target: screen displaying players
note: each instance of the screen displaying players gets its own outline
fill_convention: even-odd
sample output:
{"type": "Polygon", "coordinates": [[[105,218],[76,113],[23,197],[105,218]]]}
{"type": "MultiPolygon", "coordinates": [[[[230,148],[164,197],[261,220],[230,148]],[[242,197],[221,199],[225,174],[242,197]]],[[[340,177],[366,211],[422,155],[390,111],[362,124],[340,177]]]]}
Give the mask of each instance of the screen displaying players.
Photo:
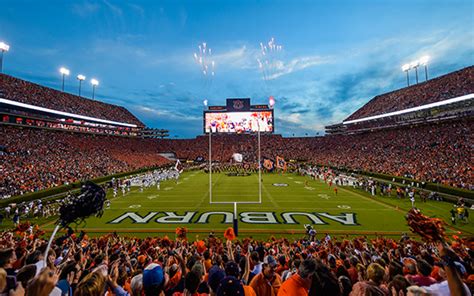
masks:
{"type": "Polygon", "coordinates": [[[269,111],[259,111],[255,112],[249,111],[247,112],[211,112],[205,113],[205,131],[207,134],[210,130],[214,133],[244,133],[257,132],[260,127],[260,132],[273,132],[273,112],[269,111]]]}

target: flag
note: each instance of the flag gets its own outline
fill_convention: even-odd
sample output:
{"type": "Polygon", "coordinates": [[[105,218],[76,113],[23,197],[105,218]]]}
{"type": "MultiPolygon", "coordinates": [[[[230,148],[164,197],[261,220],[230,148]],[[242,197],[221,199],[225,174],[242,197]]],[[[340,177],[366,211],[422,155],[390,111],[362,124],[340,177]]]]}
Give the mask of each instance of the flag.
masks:
{"type": "Polygon", "coordinates": [[[286,160],[285,162],[284,158],[277,156],[276,160],[276,164],[277,168],[279,168],[285,170],[287,169],[286,160]]]}
{"type": "Polygon", "coordinates": [[[233,159],[237,162],[241,162],[243,161],[243,157],[242,154],[238,153],[234,153],[232,156],[233,159]]]}
{"type": "Polygon", "coordinates": [[[174,167],[175,170],[181,173],[182,171],[182,167],[181,163],[179,159],[177,159],[177,161],[174,167]]]}
{"type": "Polygon", "coordinates": [[[272,160],[268,159],[264,159],[263,166],[263,167],[269,171],[272,171],[274,168],[274,162],[272,160]]]}

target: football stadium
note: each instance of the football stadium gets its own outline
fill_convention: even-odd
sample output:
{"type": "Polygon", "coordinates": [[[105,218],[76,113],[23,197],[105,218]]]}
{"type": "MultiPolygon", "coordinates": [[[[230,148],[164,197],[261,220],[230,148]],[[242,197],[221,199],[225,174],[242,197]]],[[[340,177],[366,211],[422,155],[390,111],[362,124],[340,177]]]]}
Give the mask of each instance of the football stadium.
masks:
{"type": "MultiPolygon", "coordinates": [[[[391,7],[403,6],[390,0],[376,8],[372,0],[360,5],[388,17],[376,28],[351,30],[383,35],[389,41],[368,47],[372,38],[347,42],[355,48],[348,58],[366,64],[361,72],[339,66],[323,45],[307,45],[299,30],[327,39],[320,29],[309,28],[320,23],[295,17],[317,11],[316,3],[300,5],[279,2],[261,17],[270,20],[279,8],[298,11],[282,23],[255,33],[263,41],[252,44],[254,37],[220,35],[205,27],[194,35],[185,32],[195,24],[230,25],[235,10],[250,18],[255,4],[230,1],[229,5],[202,2],[199,9],[189,2],[162,4],[94,1],[59,4],[66,12],[63,29],[52,20],[43,19],[33,31],[24,28],[40,16],[31,16],[34,10],[51,17],[57,12],[52,4],[15,3],[0,18],[0,295],[115,295],[119,296],[184,295],[472,295],[474,288],[474,225],[470,216],[474,208],[474,30],[464,24],[459,32],[454,21],[446,24],[453,28],[449,37],[437,35],[444,25],[437,22],[441,10],[473,24],[473,4],[461,0],[457,9],[443,3],[428,9],[418,2],[415,11],[422,10],[429,18],[417,21],[436,33],[424,39],[415,34],[394,41],[391,7]],[[77,47],[52,42],[48,49],[26,49],[33,40],[13,36],[33,32],[47,39],[90,38],[72,29],[74,17],[99,26],[92,37],[102,41],[78,47],[84,55],[62,54],[65,48],[77,47]],[[155,34],[168,43],[159,55],[150,56],[156,44],[146,40],[155,34]],[[316,51],[317,56],[297,56],[297,48],[316,51]],[[107,34],[116,34],[114,41],[104,41],[107,34]],[[338,82],[325,80],[324,75],[337,77],[338,82]],[[395,50],[387,56],[380,49],[395,50]],[[218,11],[230,19],[221,20],[218,11]],[[186,60],[177,61],[183,51],[186,60]],[[140,45],[132,48],[130,39],[140,45]],[[239,44],[229,51],[229,44],[239,44]]],[[[345,19],[352,4],[341,3],[340,11],[327,3],[321,18],[345,19]]],[[[369,13],[357,5],[358,26],[369,13]]],[[[252,32],[256,28],[242,24],[235,33],[252,32]]],[[[334,32],[348,33],[343,25],[334,32]]],[[[334,46],[346,46],[330,39],[334,46]]]]}

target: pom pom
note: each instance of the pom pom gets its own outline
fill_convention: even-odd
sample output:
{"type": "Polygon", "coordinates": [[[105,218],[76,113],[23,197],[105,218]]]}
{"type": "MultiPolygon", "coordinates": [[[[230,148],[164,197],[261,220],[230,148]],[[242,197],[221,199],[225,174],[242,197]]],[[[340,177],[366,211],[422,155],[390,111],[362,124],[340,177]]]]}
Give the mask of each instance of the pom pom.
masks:
{"type": "Polygon", "coordinates": [[[422,240],[429,242],[444,241],[445,236],[445,232],[444,223],[441,219],[435,218],[430,218],[422,214],[419,210],[415,209],[411,209],[408,213],[406,218],[411,231],[421,236],[422,240]]]}
{"type": "Polygon", "coordinates": [[[176,233],[177,239],[184,240],[188,239],[187,238],[187,229],[184,227],[177,227],[176,229],[176,233]]]}
{"type": "Polygon", "coordinates": [[[202,240],[200,240],[194,243],[195,247],[196,245],[197,251],[198,253],[203,254],[207,249],[207,248],[204,241],[202,240]]]}
{"type": "Polygon", "coordinates": [[[233,228],[230,227],[226,229],[224,233],[224,237],[228,240],[232,240],[231,241],[235,239],[236,238],[233,228]]]}

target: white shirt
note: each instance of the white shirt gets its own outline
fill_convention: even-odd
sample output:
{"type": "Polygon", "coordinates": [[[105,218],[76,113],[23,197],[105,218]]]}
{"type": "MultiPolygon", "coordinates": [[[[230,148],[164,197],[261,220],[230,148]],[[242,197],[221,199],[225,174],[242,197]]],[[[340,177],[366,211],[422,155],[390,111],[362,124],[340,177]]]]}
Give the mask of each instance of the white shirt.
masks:
{"type": "MultiPolygon", "coordinates": [[[[438,283],[434,284],[427,287],[423,286],[424,289],[433,296],[447,296],[451,295],[449,289],[448,283],[447,280],[440,283],[438,283]]],[[[469,290],[467,286],[463,283],[464,290],[466,291],[466,295],[472,295],[469,290]]]]}

